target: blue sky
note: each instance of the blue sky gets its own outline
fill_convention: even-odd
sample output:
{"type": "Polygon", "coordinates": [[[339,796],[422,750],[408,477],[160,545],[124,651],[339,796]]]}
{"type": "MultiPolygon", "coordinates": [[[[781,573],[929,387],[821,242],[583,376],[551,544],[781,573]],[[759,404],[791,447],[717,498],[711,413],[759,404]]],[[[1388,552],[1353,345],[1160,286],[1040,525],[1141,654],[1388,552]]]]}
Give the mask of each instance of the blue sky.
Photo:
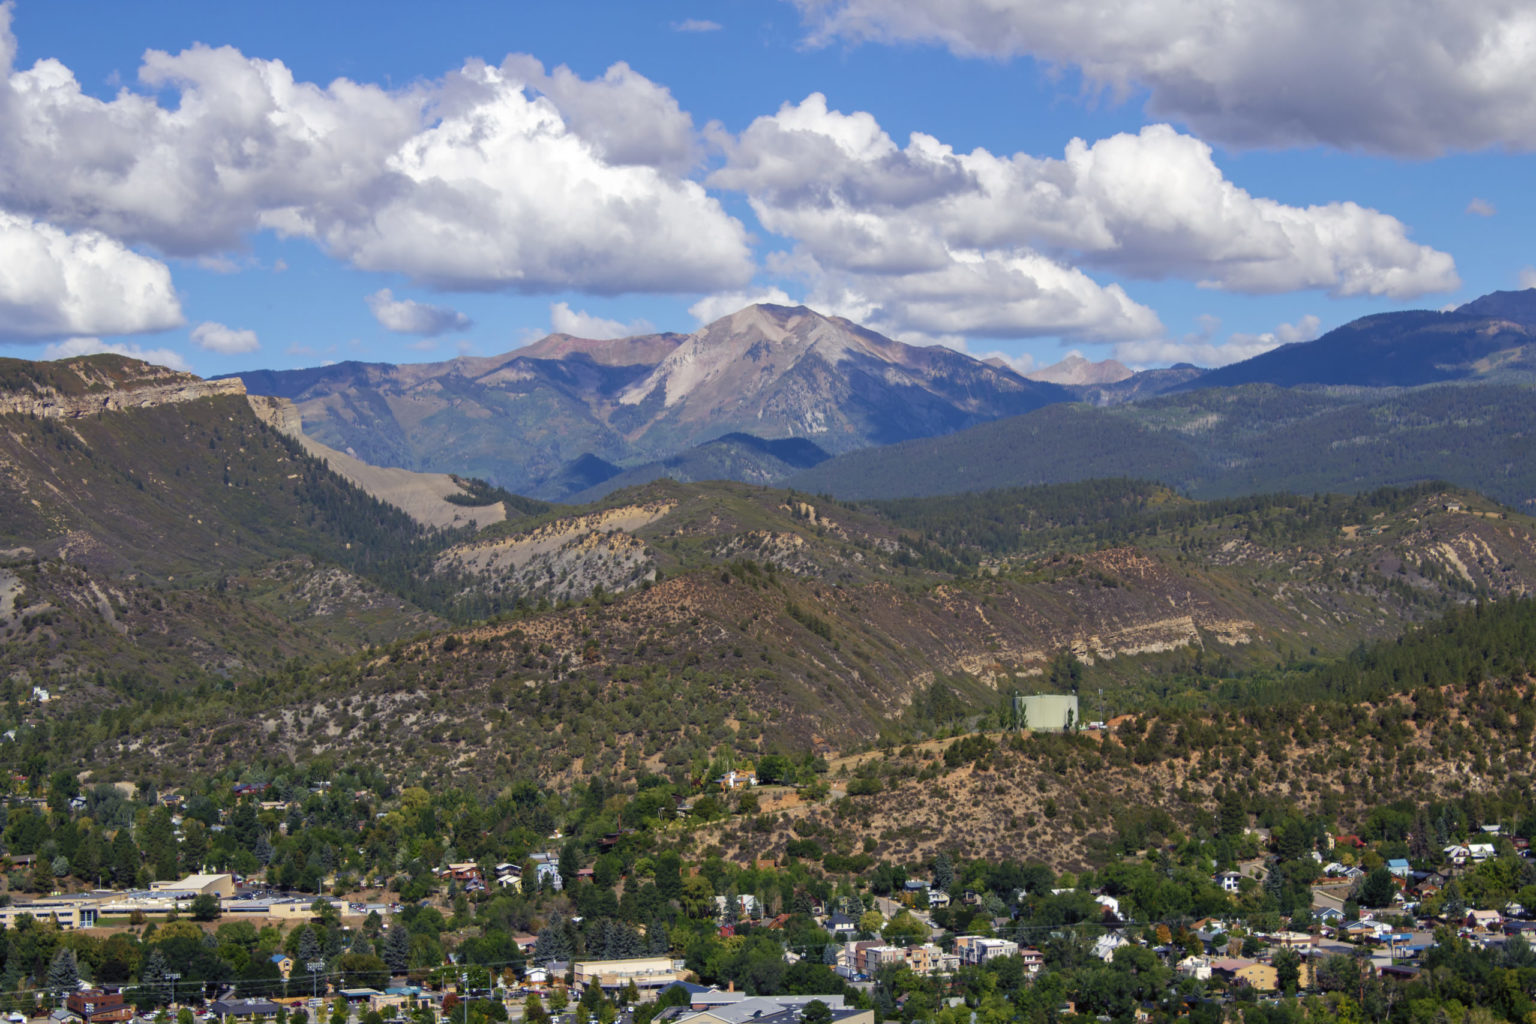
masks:
{"type": "Polygon", "coordinates": [[[351,358],[403,362],[507,351],[557,328],[591,336],[650,329],[686,331],[753,298],[807,303],[916,343],[942,343],[1039,367],[1071,351],[1138,364],[1230,361],[1382,309],[1450,306],[1492,290],[1531,285],[1529,165],[1536,115],[1523,80],[1536,25],[1521,9],[1430,1],[1410,21],[1388,0],[1350,5],[1254,0],[1239,23],[1215,20],[1206,0],[1161,5],[1117,0],[1060,9],[991,0],[727,0],[675,3],[453,4],[431,13],[407,4],[17,3],[0,46],[8,67],[0,118],[0,354],[31,358],[117,347],[208,374],[351,358]]]}

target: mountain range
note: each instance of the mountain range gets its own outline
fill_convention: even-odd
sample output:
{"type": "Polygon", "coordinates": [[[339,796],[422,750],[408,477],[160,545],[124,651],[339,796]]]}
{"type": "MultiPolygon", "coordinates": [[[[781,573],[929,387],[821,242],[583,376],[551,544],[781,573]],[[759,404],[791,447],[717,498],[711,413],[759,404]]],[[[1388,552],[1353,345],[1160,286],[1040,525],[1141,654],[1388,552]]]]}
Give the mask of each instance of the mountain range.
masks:
{"type": "Polygon", "coordinates": [[[751,306],[688,335],[660,334],[610,341],[587,341],[558,334],[507,355],[410,366],[348,363],[308,370],[240,373],[250,392],[293,400],[309,437],[375,464],[466,474],[537,497],[564,498],[602,483],[605,477],[654,462],[656,474],[694,464],[689,450],[713,444],[715,449],[698,453],[702,472],[721,471],[718,440],[734,433],[753,440],[728,441],[739,479],[778,479],[802,467],[805,453],[782,459],[773,447],[755,443],[796,438],[830,454],[947,432],[1072,398],[1070,393],[943,347],[916,347],[893,341],[841,318],[826,317],[802,307],[751,306]]]}
{"type": "Polygon", "coordinates": [[[1452,311],[1405,311],[1364,317],[1321,336],[1211,371],[1185,364],[1136,372],[1112,360],[1094,364],[1076,355],[1024,377],[999,360],[981,361],[945,347],[914,347],[803,307],[754,305],[692,332],[597,341],[556,334],[505,355],[414,365],[345,363],[315,369],[240,373],[249,391],[292,401],[306,438],[375,465],[472,477],[536,498],[580,502],[658,478],[780,483],[853,496],[945,493],[975,487],[1046,483],[1130,471],[1208,496],[1287,487],[1360,489],[1438,476],[1519,503],[1536,497],[1520,447],[1528,390],[1536,379],[1536,291],[1492,293],[1452,311]]]}

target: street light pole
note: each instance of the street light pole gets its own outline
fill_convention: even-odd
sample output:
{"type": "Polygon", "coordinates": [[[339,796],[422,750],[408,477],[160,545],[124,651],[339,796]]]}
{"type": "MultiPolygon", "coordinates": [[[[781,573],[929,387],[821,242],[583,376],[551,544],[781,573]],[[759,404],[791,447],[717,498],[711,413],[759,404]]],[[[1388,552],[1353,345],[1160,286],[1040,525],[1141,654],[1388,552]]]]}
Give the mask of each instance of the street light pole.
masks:
{"type": "Polygon", "coordinates": [[[308,961],[306,966],[312,977],[312,999],[317,997],[317,986],[318,974],[325,966],[324,961],[308,961]]]}
{"type": "Polygon", "coordinates": [[[164,976],[171,984],[171,994],[170,1005],[175,1006],[175,991],[176,983],[182,975],[177,972],[167,972],[164,976]]]}

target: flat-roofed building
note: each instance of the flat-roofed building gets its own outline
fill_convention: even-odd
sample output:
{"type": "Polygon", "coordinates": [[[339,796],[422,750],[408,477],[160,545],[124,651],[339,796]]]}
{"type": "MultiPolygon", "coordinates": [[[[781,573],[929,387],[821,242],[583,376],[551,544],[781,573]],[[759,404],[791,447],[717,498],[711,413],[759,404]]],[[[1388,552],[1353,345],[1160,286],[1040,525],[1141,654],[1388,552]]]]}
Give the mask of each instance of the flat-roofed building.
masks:
{"type": "Polygon", "coordinates": [[[573,966],[573,982],[579,987],[589,987],[594,984],[609,990],[619,989],[633,982],[641,992],[658,990],[683,980],[686,973],[683,961],[662,957],[642,957],[608,960],[593,960],[576,962],[573,966]]]}
{"type": "Polygon", "coordinates": [[[70,993],[66,1000],[66,1008],[87,1024],[110,1024],[131,1020],[135,1014],[134,1008],[126,1003],[121,992],[107,992],[96,988],[70,993]]]}
{"type": "Polygon", "coordinates": [[[94,896],[52,897],[0,908],[0,924],[8,929],[14,928],[20,916],[27,915],[40,922],[54,922],[60,929],[67,930],[94,927],[102,910],[102,897],[94,896]]]}

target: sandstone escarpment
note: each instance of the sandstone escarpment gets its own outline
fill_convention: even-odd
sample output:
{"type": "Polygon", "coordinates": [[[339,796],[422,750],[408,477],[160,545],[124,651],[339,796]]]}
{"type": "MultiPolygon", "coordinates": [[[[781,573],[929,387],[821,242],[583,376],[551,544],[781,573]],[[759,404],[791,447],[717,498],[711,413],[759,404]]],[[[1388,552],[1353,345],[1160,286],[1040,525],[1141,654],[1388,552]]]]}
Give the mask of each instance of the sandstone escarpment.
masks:
{"type": "Polygon", "coordinates": [[[0,414],[18,414],[57,419],[77,418],[98,413],[147,408],[193,401],[212,397],[245,395],[245,386],[239,379],[203,380],[195,375],[133,360],[116,360],[108,363],[96,358],[75,360],[60,365],[50,379],[38,377],[10,382],[8,387],[0,388],[0,414]]]}

